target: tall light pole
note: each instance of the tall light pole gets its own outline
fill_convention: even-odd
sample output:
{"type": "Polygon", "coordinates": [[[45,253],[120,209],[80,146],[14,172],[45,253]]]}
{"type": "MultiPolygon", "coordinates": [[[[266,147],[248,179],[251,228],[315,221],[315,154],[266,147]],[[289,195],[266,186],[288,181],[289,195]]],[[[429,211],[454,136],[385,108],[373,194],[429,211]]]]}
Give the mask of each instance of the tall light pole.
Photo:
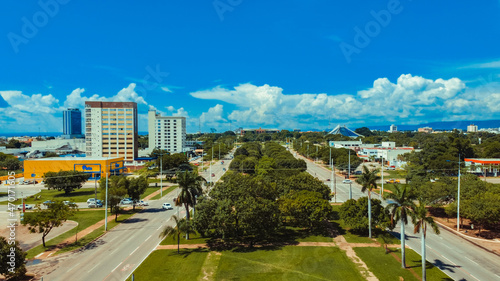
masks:
{"type": "Polygon", "coordinates": [[[348,162],[348,171],[349,187],[349,200],[352,199],[352,184],[350,180],[350,168],[351,170],[350,161],[350,148],[348,152],[349,157],[348,162]]]}
{"type": "Polygon", "coordinates": [[[160,194],[161,194],[160,198],[164,197],[162,195],[162,189],[163,191],[162,184],[162,165],[163,153],[161,153],[160,156],[161,157],[160,160],[160,194]]]}
{"type": "MultiPolygon", "coordinates": [[[[333,164],[331,154],[331,145],[330,147],[330,155],[329,160],[330,160],[331,176],[331,180],[330,178],[331,184],[331,189],[333,192],[333,179],[334,175],[333,168],[333,164]]],[[[335,192],[334,194],[334,198],[336,196],[335,192]]]]}
{"type": "Polygon", "coordinates": [[[218,160],[222,159],[220,157],[220,141],[219,143],[219,151],[218,149],[219,155],[218,160]]]}
{"type": "Polygon", "coordinates": [[[212,180],[211,181],[212,174],[212,170],[213,154],[213,145],[212,147],[212,153],[210,165],[210,172],[209,177],[210,181],[209,181],[211,184],[212,180]]]}
{"type": "Polygon", "coordinates": [[[105,204],[105,231],[107,231],[107,223],[108,213],[107,215],[108,211],[108,173],[106,173],[106,192],[105,199],[106,197],[105,204]]]}
{"type": "Polygon", "coordinates": [[[381,168],[381,179],[382,183],[380,193],[381,198],[383,196],[384,188],[384,169],[383,171],[384,165],[384,158],[382,155],[381,168]]]}
{"type": "Polygon", "coordinates": [[[460,224],[460,178],[461,174],[460,165],[460,155],[459,153],[459,158],[458,165],[459,163],[458,176],[458,192],[457,209],[457,232],[459,232],[460,224]]]}

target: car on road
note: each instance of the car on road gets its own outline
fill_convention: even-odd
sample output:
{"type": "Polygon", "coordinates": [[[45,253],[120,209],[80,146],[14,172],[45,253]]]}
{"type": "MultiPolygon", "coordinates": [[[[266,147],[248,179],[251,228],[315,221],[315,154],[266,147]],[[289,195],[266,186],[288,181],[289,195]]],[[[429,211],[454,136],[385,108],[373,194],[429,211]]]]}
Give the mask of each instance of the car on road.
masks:
{"type": "Polygon", "coordinates": [[[65,205],[67,205],[71,206],[76,205],[74,202],[68,201],[63,201],[64,206],[65,205]]]}
{"type": "Polygon", "coordinates": [[[129,205],[133,203],[133,201],[131,199],[127,198],[123,199],[120,201],[121,206],[122,205],[129,205]]]}
{"type": "Polygon", "coordinates": [[[213,177],[215,177],[215,174],[213,173],[210,175],[213,177]]]}
{"type": "Polygon", "coordinates": [[[43,205],[48,206],[53,203],[56,203],[54,201],[48,200],[46,201],[45,202],[44,200],[43,205]]]}
{"type": "Polygon", "coordinates": [[[163,203],[162,208],[163,209],[168,210],[172,210],[173,208],[170,203],[163,203]]]}
{"type": "MultiPolygon", "coordinates": [[[[25,208],[26,210],[30,210],[33,209],[33,206],[29,205],[30,204],[25,204],[25,208]]],[[[23,208],[23,204],[21,204],[17,206],[18,211],[19,210],[22,210],[23,208]]]]}
{"type": "Polygon", "coordinates": [[[149,205],[148,201],[147,201],[139,200],[141,201],[137,201],[136,204],[138,206],[149,206],[149,205]]]}
{"type": "Polygon", "coordinates": [[[88,204],[88,208],[98,208],[103,207],[103,205],[101,201],[102,200],[98,200],[93,202],[92,202],[88,204]]]}
{"type": "Polygon", "coordinates": [[[329,178],[327,178],[326,181],[331,181],[331,179],[329,178]]]}
{"type": "Polygon", "coordinates": [[[400,183],[400,180],[398,179],[390,179],[386,181],[384,181],[388,184],[395,184],[400,183]]]}
{"type": "Polygon", "coordinates": [[[343,182],[345,184],[350,184],[353,182],[349,179],[344,179],[343,182]]]}
{"type": "Polygon", "coordinates": [[[221,169],[224,171],[226,171],[226,168],[221,169]]]}
{"type": "Polygon", "coordinates": [[[93,202],[95,202],[96,199],[94,198],[90,198],[87,200],[87,204],[89,204],[93,202]]]}
{"type": "Polygon", "coordinates": [[[362,171],[354,171],[354,173],[352,174],[357,175],[362,175],[362,171]]]}
{"type": "Polygon", "coordinates": [[[395,170],[395,166],[390,166],[386,168],[388,169],[386,170],[395,170]]]}

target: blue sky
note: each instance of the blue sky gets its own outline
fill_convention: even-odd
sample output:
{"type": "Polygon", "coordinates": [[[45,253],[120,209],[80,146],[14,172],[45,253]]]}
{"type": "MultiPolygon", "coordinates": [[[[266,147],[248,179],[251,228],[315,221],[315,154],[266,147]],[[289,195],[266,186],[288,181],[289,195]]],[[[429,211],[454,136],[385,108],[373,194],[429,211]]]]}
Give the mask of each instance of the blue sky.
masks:
{"type": "Polygon", "coordinates": [[[319,1],[206,0],[184,1],[92,1],[70,0],[3,1],[0,11],[0,133],[18,131],[50,132],[62,131],[62,110],[67,107],[82,107],[87,99],[102,100],[135,101],[139,103],[140,131],[146,131],[146,116],[148,108],[154,108],[166,115],[188,116],[188,132],[197,132],[200,123],[203,131],[213,128],[222,131],[243,127],[323,129],[343,123],[353,127],[383,124],[411,124],[439,121],[500,119],[500,55],[498,51],[500,40],[500,0],[474,1],[319,1]]]}

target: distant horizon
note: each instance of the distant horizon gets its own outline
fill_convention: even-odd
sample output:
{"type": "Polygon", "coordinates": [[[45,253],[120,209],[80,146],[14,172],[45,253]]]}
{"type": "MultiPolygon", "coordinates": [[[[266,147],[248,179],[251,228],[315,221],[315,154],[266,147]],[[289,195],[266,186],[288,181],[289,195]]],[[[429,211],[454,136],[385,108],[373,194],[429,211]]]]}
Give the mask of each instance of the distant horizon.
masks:
{"type": "MultiPolygon", "coordinates": [[[[365,126],[371,130],[388,131],[391,125],[396,125],[399,132],[400,131],[415,131],[419,128],[429,126],[435,130],[450,130],[457,129],[466,130],[468,125],[477,125],[479,129],[489,129],[496,128],[500,129],[500,119],[495,119],[491,120],[472,120],[450,121],[440,121],[417,124],[397,124],[393,123],[386,125],[380,125],[346,126],[349,128],[354,130],[365,126]],[[478,125],[479,124],[491,124],[490,126],[478,125]],[[459,126],[451,126],[454,124],[459,124],[459,126]],[[494,123],[497,126],[493,126],[494,123]]],[[[56,137],[64,134],[61,132],[11,132],[9,133],[0,133],[0,137],[21,137],[25,136],[34,137],[56,137]]],[[[326,129],[308,128],[310,129],[301,129],[301,131],[311,131],[318,132],[329,131],[326,129]]],[[[256,129],[260,128],[265,129],[269,129],[262,126],[258,126],[246,128],[244,129],[256,129]]],[[[148,135],[148,132],[143,131],[139,131],[137,135],[148,135]]],[[[278,128],[280,131],[285,130],[293,131],[295,129],[289,128],[278,128]]],[[[339,123],[329,129],[330,130],[334,129],[338,125],[343,126],[344,124],[339,123]]],[[[188,134],[195,134],[198,132],[188,132],[188,134]]],[[[223,133],[227,131],[215,132],[218,133],[223,133]]],[[[201,132],[204,133],[211,133],[209,132],[201,132]]]]}

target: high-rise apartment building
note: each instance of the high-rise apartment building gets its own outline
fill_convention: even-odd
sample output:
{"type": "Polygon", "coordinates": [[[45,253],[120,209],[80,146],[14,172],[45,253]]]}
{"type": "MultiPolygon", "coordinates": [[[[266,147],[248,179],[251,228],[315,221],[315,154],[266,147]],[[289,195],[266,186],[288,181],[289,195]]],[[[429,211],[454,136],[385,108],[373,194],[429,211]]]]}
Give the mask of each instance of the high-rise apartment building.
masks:
{"type": "Polygon", "coordinates": [[[397,126],[393,124],[390,126],[390,127],[389,131],[390,133],[397,132],[397,126]]]}
{"type": "Polygon", "coordinates": [[[69,109],[63,111],[63,136],[66,138],[79,138],[83,137],[82,132],[82,119],[81,112],[79,109],[73,108],[67,108],[69,109]]]}
{"type": "Polygon", "coordinates": [[[163,117],[154,110],[150,110],[148,113],[149,150],[156,148],[166,150],[173,153],[177,153],[184,152],[184,148],[186,147],[186,117],[163,117]]]}
{"type": "Polygon", "coordinates": [[[138,128],[137,105],[135,102],[113,102],[85,101],[85,112],[86,124],[85,128],[86,146],[86,156],[95,157],[124,157],[126,162],[130,162],[137,158],[138,148],[138,128]]]}
{"type": "Polygon", "coordinates": [[[473,124],[472,124],[468,126],[467,127],[467,132],[478,132],[478,126],[473,124]]]}

